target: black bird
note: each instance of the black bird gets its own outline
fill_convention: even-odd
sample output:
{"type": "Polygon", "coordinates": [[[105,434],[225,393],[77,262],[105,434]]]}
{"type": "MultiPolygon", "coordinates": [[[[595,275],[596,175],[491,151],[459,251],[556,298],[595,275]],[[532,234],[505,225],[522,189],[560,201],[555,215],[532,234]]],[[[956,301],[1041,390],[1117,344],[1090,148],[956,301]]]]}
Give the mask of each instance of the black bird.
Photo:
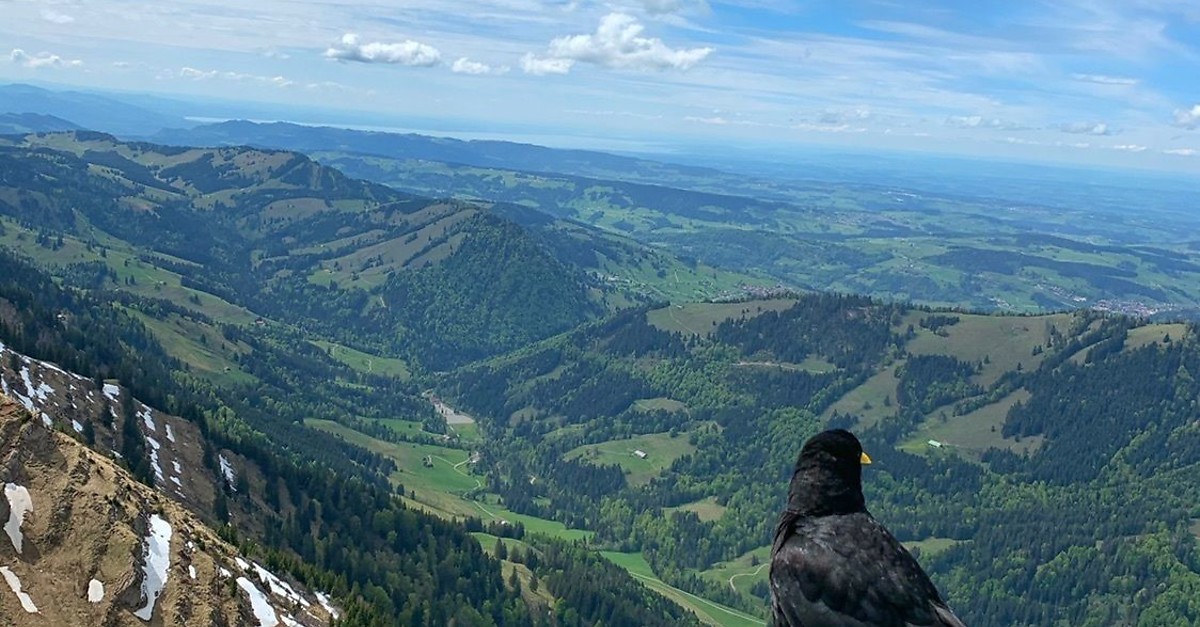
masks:
{"type": "Polygon", "coordinates": [[[772,546],[770,574],[774,627],[966,627],[952,612],[911,554],[867,511],[861,485],[862,466],[871,462],[855,435],[840,429],[823,432],[808,440],[801,451],[790,483],[787,509],[782,513],[772,546]]]}

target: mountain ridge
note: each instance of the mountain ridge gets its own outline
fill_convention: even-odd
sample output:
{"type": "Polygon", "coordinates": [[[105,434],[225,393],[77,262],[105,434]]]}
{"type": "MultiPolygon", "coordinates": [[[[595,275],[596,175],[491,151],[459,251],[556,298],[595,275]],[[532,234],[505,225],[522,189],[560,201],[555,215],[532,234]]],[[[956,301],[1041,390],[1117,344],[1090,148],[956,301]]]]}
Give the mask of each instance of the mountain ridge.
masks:
{"type": "Polygon", "coordinates": [[[5,561],[6,578],[20,583],[21,594],[0,591],[0,608],[14,626],[145,624],[153,618],[163,624],[193,624],[197,621],[245,624],[324,626],[339,614],[326,597],[285,582],[245,559],[192,514],[159,491],[146,488],[110,460],[61,433],[55,432],[9,397],[0,397],[0,478],[10,498],[0,501],[0,518],[17,520],[8,542],[0,543],[0,560],[5,561]],[[12,515],[13,493],[27,497],[19,516],[12,515]],[[230,595],[233,583],[242,592],[230,595]]]}

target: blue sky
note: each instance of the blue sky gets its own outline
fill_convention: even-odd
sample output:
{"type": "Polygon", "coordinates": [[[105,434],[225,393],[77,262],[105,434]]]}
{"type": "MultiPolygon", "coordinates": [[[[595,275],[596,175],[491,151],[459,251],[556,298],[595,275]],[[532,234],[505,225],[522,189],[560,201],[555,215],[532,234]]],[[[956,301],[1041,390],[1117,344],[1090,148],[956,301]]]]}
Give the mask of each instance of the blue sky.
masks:
{"type": "Polygon", "coordinates": [[[372,113],[371,119],[411,128],[436,119],[440,128],[460,128],[584,147],[664,150],[687,144],[758,146],[828,146],[857,150],[913,150],[1200,172],[1200,3],[1195,0],[985,0],[859,1],[709,0],[525,0],[357,2],[342,0],[170,0],[0,0],[0,79],[253,101],[372,113]]]}

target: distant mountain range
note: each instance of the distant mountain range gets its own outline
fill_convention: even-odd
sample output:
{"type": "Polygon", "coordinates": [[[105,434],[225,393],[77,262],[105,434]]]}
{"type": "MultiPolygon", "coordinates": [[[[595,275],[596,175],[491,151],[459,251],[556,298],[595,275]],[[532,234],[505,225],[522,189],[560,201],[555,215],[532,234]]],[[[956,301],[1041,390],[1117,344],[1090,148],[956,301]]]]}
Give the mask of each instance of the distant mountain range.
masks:
{"type": "Polygon", "coordinates": [[[73,130],[83,130],[78,125],[55,116],[33,113],[0,113],[0,135],[66,131],[73,130]]]}
{"type": "Polygon", "coordinates": [[[28,132],[39,132],[69,130],[81,128],[103,131],[123,135],[145,135],[165,128],[191,126],[183,118],[133,104],[123,99],[79,91],[55,91],[24,84],[0,85],[0,113],[34,113],[46,116],[53,116],[69,122],[70,126],[62,128],[40,127],[28,129],[28,132]]]}

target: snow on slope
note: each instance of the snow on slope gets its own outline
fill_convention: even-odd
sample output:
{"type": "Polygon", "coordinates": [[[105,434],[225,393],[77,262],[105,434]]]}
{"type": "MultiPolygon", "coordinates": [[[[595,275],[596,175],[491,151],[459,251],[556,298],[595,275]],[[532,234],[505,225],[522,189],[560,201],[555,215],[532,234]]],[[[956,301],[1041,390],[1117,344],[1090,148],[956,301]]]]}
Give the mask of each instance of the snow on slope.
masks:
{"type": "Polygon", "coordinates": [[[40,612],[29,595],[22,590],[22,584],[19,578],[8,567],[0,566],[0,573],[6,581],[11,590],[18,598],[22,607],[27,613],[34,614],[40,612]]]}
{"type": "Polygon", "coordinates": [[[155,513],[150,519],[150,532],[145,539],[142,592],[146,600],[146,604],[134,614],[148,622],[153,614],[154,608],[168,581],[170,561],[170,540],[173,532],[171,524],[155,513]]]}
{"type": "Polygon", "coordinates": [[[3,527],[18,554],[23,553],[23,534],[21,530],[25,515],[33,510],[32,500],[29,491],[23,486],[12,483],[5,483],[4,492],[9,504],[10,512],[9,519],[3,527]]]}

